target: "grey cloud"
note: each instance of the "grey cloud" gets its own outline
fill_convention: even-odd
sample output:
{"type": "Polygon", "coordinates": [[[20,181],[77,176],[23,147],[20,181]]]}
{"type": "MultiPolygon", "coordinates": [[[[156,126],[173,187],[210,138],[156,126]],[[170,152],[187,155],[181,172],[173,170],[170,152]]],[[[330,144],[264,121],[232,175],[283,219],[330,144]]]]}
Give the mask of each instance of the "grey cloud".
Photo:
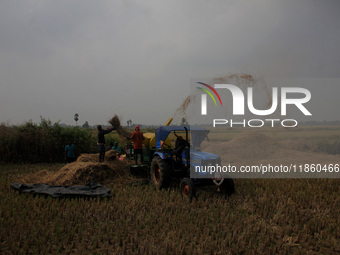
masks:
{"type": "Polygon", "coordinates": [[[269,1],[265,0],[251,1],[82,1],[8,1],[1,2],[0,15],[0,91],[1,121],[22,122],[29,119],[39,121],[41,115],[52,120],[73,124],[73,112],[80,113],[80,122],[88,120],[91,124],[103,123],[116,112],[126,118],[141,123],[162,123],[174,113],[189,92],[190,79],[194,77],[208,77],[236,72],[246,72],[268,76],[339,77],[340,57],[338,47],[340,43],[339,6],[338,1],[269,1]]]}

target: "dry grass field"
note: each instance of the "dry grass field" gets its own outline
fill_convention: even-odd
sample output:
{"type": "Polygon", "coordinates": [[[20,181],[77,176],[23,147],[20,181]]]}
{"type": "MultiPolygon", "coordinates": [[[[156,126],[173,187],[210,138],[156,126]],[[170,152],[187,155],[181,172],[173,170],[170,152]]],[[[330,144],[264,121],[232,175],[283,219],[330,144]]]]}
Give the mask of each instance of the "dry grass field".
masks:
{"type": "MultiPolygon", "coordinates": [[[[106,163],[107,167],[98,167],[95,158],[91,159],[85,157],[72,165],[55,164],[47,165],[0,165],[0,254],[340,254],[340,179],[235,179],[236,193],[228,198],[220,197],[213,187],[198,187],[198,198],[191,203],[181,198],[176,185],[167,190],[156,191],[152,185],[142,185],[128,173],[128,162],[115,161],[106,163]],[[111,190],[112,197],[103,199],[65,198],[56,199],[49,197],[20,194],[10,188],[10,182],[44,182],[57,185],[64,184],[84,184],[91,179],[97,179],[111,190]]],[[[316,130],[307,128],[303,131],[278,130],[275,134],[257,134],[256,138],[272,143],[273,137],[280,137],[279,141],[274,141],[275,148],[304,153],[320,158],[339,157],[339,155],[328,155],[312,147],[305,148],[291,145],[300,142],[310,142],[315,145],[319,141],[330,139],[330,142],[338,142],[340,132],[334,128],[316,130]]],[[[249,134],[241,135],[236,129],[229,132],[210,135],[210,141],[224,140],[226,149],[225,153],[229,153],[233,160],[244,160],[242,155],[235,155],[228,151],[230,145],[242,152],[236,145],[249,138],[249,134]]],[[[265,150],[261,151],[261,147],[251,147],[257,152],[249,156],[263,156],[271,160],[278,156],[265,150]]],[[[206,148],[211,145],[205,144],[206,148]]]]}

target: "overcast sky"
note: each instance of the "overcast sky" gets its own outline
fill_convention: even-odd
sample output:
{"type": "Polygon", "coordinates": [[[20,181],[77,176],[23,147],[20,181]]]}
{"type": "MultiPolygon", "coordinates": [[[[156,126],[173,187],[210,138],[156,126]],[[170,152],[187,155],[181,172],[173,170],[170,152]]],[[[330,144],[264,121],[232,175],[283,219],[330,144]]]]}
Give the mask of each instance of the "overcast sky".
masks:
{"type": "MultiPolygon", "coordinates": [[[[124,124],[130,118],[134,123],[161,124],[173,115],[190,92],[190,79],[194,77],[214,77],[237,73],[248,73],[256,76],[275,77],[339,78],[340,62],[340,1],[300,0],[296,1],[278,0],[222,0],[184,0],[156,1],[118,0],[112,1],[74,0],[0,0],[0,123],[21,124],[29,120],[40,123],[40,116],[55,122],[74,124],[73,115],[78,112],[80,126],[87,120],[90,125],[105,124],[115,114],[122,116],[124,124]]],[[[340,82],[325,90],[318,88],[324,101],[328,101],[322,119],[340,119],[337,113],[340,105],[336,96],[340,95],[340,82]]],[[[312,99],[321,104],[317,94],[312,94],[312,99]]]]}

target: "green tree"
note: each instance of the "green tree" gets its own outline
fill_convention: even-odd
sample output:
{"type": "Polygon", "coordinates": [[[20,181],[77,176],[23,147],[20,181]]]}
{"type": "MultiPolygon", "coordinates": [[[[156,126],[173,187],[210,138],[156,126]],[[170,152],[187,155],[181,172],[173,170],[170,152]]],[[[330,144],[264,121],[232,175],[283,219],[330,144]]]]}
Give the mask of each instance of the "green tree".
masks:
{"type": "Polygon", "coordinates": [[[82,125],[82,128],[89,128],[89,126],[88,121],[84,121],[86,122],[82,125]]]}
{"type": "Polygon", "coordinates": [[[74,119],[76,121],[76,125],[77,127],[77,122],[79,119],[79,115],[80,114],[76,113],[75,112],[74,119]]]}

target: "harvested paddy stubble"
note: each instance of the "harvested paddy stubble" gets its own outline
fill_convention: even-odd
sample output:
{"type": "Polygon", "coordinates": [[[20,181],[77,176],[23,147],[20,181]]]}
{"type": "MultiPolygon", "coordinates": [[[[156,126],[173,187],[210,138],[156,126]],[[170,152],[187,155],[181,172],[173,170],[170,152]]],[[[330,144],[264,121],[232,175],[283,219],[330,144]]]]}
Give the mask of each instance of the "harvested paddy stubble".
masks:
{"type": "MultiPolygon", "coordinates": [[[[37,196],[19,195],[9,188],[9,181],[16,177],[18,172],[17,166],[0,166],[0,218],[3,224],[0,233],[1,254],[168,254],[339,254],[340,248],[339,188],[340,184],[339,179],[271,179],[236,179],[237,187],[236,193],[227,200],[210,191],[208,187],[202,187],[199,199],[191,203],[182,200],[177,190],[156,191],[152,186],[131,186],[119,183],[110,186],[112,197],[108,199],[54,199],[37,196]]],[[[30,171],[32,165],[20,165],[20,172],[30,171]]]]}

